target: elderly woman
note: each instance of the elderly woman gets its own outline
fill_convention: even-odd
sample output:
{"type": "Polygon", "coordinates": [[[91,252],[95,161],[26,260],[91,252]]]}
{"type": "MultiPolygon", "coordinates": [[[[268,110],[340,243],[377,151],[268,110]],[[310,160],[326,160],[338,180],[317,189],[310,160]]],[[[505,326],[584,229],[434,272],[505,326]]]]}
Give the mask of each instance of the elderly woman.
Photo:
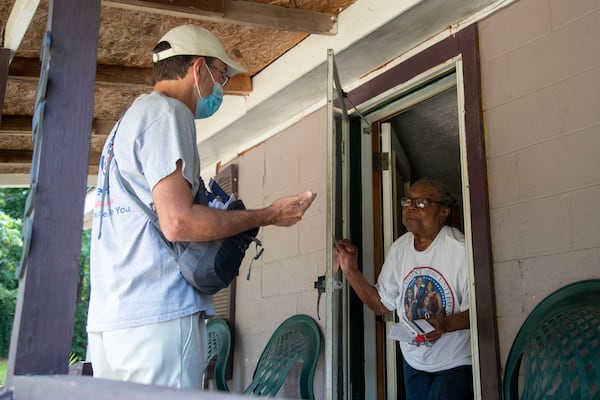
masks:
{"type": "Polygon", "coordinates": [[[469,321],[468,275],[464,241],[464,236],[456,229],[446,225],[453,199],[442,183],[429,178],[423,178],[413,184],[406,197],[401,198],[402,212],[402,221],[408,232],[400,237],[392,244],[375,285],[370,284],[358,269],[358,249],[347,239],[337,242],[335,248],[336,261],[354,290],[364,303],[380,316],[396,309],[401,320],[405,311],[406,290],[415,286],[418,277],[424,277],[426,282],[439,290],[438,307],[446,312],[426,314],[427,320],[435,329],[425,336],[429,346],[417,345],[413,342],[400,342],[404,363],[403,369],[406,395],[408,400],[434,399],[455,400],[473,398],[469,321]]]}

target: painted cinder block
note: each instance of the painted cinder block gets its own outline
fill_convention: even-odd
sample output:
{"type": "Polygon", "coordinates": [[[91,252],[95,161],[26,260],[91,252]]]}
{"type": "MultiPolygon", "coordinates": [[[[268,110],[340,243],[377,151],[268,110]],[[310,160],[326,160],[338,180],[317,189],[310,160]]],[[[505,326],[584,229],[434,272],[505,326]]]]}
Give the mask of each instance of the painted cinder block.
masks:
{"type": "Polygon", "coordinates": [[[570,231],[564,228],[569,227],[570,221],[568,199],[566,195],[559,195],[516,204],[491,210],[491,230],[493,254],[495,262],[511,260],[524,257],[562,252],[570,250],[570,231]]]}
{"type": "Polygon", "coordinates": [[[572,247],[575,249],[600,248],[600,213],[598,213],[598,207],[600,204],[600,181],[597,185],[574,191],[569,194],[569,203],[572,220],[572,230],[573,234],[572,241],[572,247]]]}
{"type": "Polygon", "coordinates": [[[596,67],[600,64],[600,46],[598,46],[598,37],[600,37],[600,10],[584,16],[537,40],[511,52],[509,59],[509,81],[511,97],[518,97],[551,85],[596,67]]]}
{"type": "Polygon", "coordinates": [[[600,126],[595,126],[573,134],[567,135],[524,149],[518,153],[519,187],[520,199],[527,199],[556,194],[599,183],[600,179],[600,158],[597,151],[600,147],[600,126]]]}
{"type": "Polygon", "coordinates": [[[513,153],[503,156],[495,157],[488,159],[489,192],[490,202],[490,208],[496,208],[509,205],[515,202],[519,199],[519,185],[518,174],[517,155],[513,153]]]}
{"type": "Polygon", "coordinates": [[[596,68],[534,92],[492,109],[486,112],[487,132],[487,150],[490,157],[506,154],[559,136],[577,131],[599,123],[598,105],[600,104],[600,68],[596,68]]]}
{"type": "Polygon", "coordinates": [[[589,13],[600,9],[600,2],[597,0],[574,0],[570,1],[558,0],[550,0],[550,4],[552,28],[555,29],[559,28],[589,13]]]}
{"type": "Polygon", "coordinates": [[[481,49],[481,60],[486,61],[500,56],[524,45],[550,32],[551,28],[550,8],[548,0],[522,0],[514,3],[488,18],[480,22],[479,31],[481,41],[486,44],[481,49]]]}

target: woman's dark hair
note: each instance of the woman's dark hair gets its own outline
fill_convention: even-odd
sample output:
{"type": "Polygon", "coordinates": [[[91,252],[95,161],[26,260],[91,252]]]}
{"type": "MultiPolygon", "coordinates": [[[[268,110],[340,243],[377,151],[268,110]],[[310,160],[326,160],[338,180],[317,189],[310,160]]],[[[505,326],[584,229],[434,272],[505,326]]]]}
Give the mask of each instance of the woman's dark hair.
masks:
{"type": "Polygon", "coordinates": [[[446,206],[452,208],[456,202],[456,201],[450,193],[445,184],[435,179],[427,177],[423,177],[414,182],[413,185],[420,184],[428,184],[435,187],[438,192],[440,196],[440,201],[446,206]]]}

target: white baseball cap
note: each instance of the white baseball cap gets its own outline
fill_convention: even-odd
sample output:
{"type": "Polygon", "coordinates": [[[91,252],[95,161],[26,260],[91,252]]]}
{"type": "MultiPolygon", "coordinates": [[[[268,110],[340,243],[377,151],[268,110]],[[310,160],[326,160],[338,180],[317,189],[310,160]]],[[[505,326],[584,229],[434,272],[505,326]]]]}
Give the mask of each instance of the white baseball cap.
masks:
{"type": "Polygon", "coordinates": [[[226,53],[223,47],[216,37],[209,31],[203,28],[193,25],[183,25],[174,28],[167,32],[159,41],[159,43],[165,41],[169,43],[171,48],[153,54],[153,62],[157,62],[176,55],[189,55],[215,57],[228,65],[228,75],[247,72],[245,68],[230,58],[226,53]]]}

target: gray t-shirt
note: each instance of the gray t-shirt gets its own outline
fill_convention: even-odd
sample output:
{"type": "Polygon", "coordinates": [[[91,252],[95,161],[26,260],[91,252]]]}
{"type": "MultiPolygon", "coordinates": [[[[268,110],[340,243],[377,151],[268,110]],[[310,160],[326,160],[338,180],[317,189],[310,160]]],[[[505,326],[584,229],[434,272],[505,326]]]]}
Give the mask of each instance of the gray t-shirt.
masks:
{"type": "Polygon", "coordinates": [[[196,144],[196,133],[193,115],[183,103],[157,92],[139,97],[126,112],[118,126],[114,141],[114,155],[120,174],[116,173],[113,161],[107,160],[108,150],[114,130],[104,148],[98,175],[97,201],[93,212],[90,273],[91,287],[87,331],[94,332],[133,327],[176,319],[201,311],[215,314],[211,296],[202,295],[197,292],[184,280],[172,255],[161,242],[148,217],[124,187],[122,179],[126,180],[143,203],[152,207],[152,190],[157,183],[175,171],[177,161],[182,160],[183,174],[190,184],[194,196],[200,187],[200,162],[196,144]],[[109,186],[102,206],[102,190],[108,165],[109,186]]]}

